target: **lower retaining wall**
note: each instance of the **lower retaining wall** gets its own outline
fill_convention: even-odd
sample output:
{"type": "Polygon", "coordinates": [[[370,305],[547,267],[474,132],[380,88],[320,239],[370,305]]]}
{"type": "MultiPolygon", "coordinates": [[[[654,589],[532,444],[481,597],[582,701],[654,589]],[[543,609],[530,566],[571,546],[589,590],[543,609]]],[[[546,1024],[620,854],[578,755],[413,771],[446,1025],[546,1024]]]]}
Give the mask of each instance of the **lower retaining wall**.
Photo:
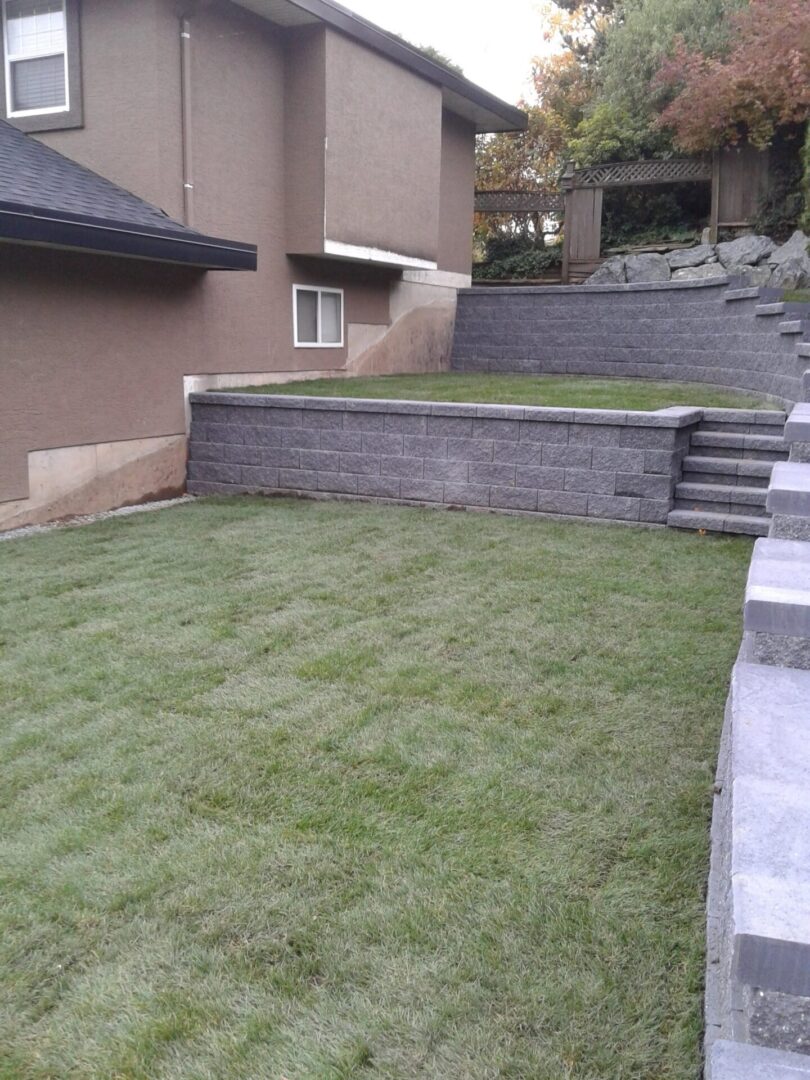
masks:
{"type": "Polygon", "coordinates": [[[212,393],[191,395],[192,420],[187,489],[194,494],[269,492],[306,494],[327,493],[360,498],[665,524],[692,430],[702,416],[700,409],[674,408],[653,412],[627,412],[262,395],[212,393]]]}

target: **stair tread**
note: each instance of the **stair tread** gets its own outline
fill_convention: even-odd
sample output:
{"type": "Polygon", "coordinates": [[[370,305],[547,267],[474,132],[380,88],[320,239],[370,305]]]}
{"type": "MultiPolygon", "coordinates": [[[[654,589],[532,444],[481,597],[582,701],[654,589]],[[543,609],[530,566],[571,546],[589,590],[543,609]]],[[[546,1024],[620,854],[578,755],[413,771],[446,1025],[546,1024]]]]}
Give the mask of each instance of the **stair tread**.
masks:
{"type": "Polygon", "coordinates": [[[672,527],[716,532],[763,536],[767,536],[770,528],[770,519],[743,515],[710,513],[699,511],[673,510],[668,515],[667,524],[672,527]]]}
{"type": "Polygon", "coordinates": [[[698,429],[691,437],[692,445],[747,449],[756,449],[788,452],[788,447],[782,436],[758,434],[705,431],[698,429]]]}
{"type": "Polygon", "coordinates": [[[784,314],[786,309],[784,303],[778,302],[773,303],[768,303],[757,305],[755,308],[755,314],[758,316],[771,316],[784,314]]]}

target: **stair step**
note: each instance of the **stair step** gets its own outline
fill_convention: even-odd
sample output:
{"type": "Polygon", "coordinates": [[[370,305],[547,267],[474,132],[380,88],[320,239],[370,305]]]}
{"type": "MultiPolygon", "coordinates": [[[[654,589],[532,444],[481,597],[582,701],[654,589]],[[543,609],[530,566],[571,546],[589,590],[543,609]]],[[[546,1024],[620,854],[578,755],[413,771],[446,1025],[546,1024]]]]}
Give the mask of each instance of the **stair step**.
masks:
{"type": "Polygon", "coordinates": [[[779,324],[779,330],[781,334],[788,335],[801,334],[803,331],[803,325],[802,320],[786,320],[779,324]]]}
{"type": "Polygon", "coordinates": [[[810,342],[803,342],[798,345],[798,355],[801,357],[810,357],[810,342]]]}
{"type": "Polygon", "coordinates": [[[676,485],[675,492],[676,498],[684,500],[732,503],[765,508],[768,492],[767,488],[746,487],[741,485],[710,484],[686,482],[681,482],[676,485]]]}
{"type": "Polygon", "coordinates": [[[755,450],[787,455],[789,449],[781,436],[714,431],[703,431],[699,429],[691,436],[691,446],[746,450],[753,451],[755,450]]]}
{"type": "Polygon", "coordinates": [[[782,315],[785,313],[786,308],[784,303],[779,302],[775,303],[768,303],[755,306],[755,315],[760,317],[782,315]]]}
{"type": "Polygon", "coordinates": [[[742,459],[720,458],[689,455],[683,459],[683,472],[689,472],[764,478],[770,478],[774,463],[759,461],[752,459],[742,459]]]}
{"type": "Polygon", "coordinates": [[[672,527],[696,531],[701,530],[712,532],[749,535],[762,537],[769,535],[770,523],[768,518],[728,514],[707,513],[677,509],[669,512],[667,524],[672,527]]]}
{"type": "Polygon", "coordinates": [[[728,302],[750,299],[758,299],[760,294],[760,287],[744,287],[746,288],[729,289],[724,294],[724,299],[728,302]]]}

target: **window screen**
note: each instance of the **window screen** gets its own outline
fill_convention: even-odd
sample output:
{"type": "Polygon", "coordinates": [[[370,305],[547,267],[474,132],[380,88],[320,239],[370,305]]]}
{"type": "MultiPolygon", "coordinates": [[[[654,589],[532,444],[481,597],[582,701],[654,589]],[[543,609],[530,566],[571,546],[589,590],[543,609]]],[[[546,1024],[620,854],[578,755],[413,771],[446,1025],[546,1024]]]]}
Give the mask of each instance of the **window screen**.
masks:
{"type": "Polygon", "coordinates": [[[318,295],[317,291],[299,290],[297,294],[297,335],[299,343],[308,343],[317,344],[318,340],[318,295]]]}

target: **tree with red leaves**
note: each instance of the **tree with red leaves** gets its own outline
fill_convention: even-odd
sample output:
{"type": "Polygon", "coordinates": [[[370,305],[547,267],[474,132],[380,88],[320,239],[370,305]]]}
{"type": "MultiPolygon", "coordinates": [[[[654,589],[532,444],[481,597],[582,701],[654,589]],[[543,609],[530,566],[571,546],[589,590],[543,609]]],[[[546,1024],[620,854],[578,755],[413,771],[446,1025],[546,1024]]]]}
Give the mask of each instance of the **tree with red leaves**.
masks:
{"type": "Polygon", "coordinates": [[[771,142],[778,127],[805,123],[810,117],[810,3],[806,0],[752,0],[746,9],[730,17],[732,33],[729,48],[724,56],[710,56],[686,50],[682,40],[660,70],[655,83],[671,88],[677,94],[660,115],[659,125],[673,130],[676,142],[686,152],[700,151],[746,139],[762,148],[771,142]]]}

